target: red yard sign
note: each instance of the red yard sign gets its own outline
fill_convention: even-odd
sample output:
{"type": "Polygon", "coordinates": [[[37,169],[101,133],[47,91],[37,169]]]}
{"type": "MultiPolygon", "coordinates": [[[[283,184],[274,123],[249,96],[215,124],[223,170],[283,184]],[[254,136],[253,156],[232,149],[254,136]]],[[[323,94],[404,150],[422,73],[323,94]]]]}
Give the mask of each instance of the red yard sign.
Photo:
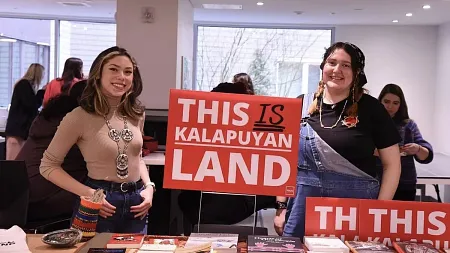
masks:
{"type": "Polygon", "coordinates": [[[298,151],[298,144],[302,104],[302,99],[297,99],[207,92],[178,90],[170,90],[169,117],[166,145],[166,155],[164,177],[164,188],[197,190],[230,193],[251,194],[279,196],[294,196],[296,182],[298,151]]]}
{"type": "Polygon", "coordinates": [[[326,198],[307,198],[306,203],[306,221],[305,234],[312,236],[334,236],[346,240],[377,241],[385,244],[391,246],[393,241],[411,241],[429,243],[433,244],[437,248],[444,249],[448,249],[450,245],[450,204],[425,202],[391,201],[348,199],[326,198]]]}

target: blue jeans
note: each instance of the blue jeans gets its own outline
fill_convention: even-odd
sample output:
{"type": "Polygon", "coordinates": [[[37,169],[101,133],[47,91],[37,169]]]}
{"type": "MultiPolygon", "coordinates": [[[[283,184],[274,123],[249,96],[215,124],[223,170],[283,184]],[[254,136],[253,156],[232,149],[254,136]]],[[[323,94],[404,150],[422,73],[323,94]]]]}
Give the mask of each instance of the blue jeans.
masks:
{"type": "Polygon", "coordinates": [[[299,153],[297,181],[297,191],[296,196],[288,200],[288,204],[286,214],[286,224],[284,229],[283,236],[291,236],[303,238],[305,231],[305,215],[306,197],[325,197],[346,198],[369,199],[377,199],[380,186],[377,180],[356,167],[340,155],[318,136],[316,132],[306,123],[302,123],[300,134],[299,153]]]}
{"type": "MultiPolygon", "coordinates": [[[[117,190],[113,191],[111,187],[111,181],[96,180],[88,178],[84,184],[94,189],[103,189],[105,193],[105,199],[112,205],[116,207],[115,213],[111,217],[103,218],[99,216],[96,229],[98,233],[104,232],[115,233],[140,233],[147,234],[147,217],[141,220],[140,218],[134,218],[135,213],[130,213],[130,207],[141,204],[142,200],[140,193],[143,189],[143,187],[134,191],[129,191],[125,193],[117,190]]],[[[80,199],[78,198],[75,205],[73,218],[79,207],[80,199]]]]}

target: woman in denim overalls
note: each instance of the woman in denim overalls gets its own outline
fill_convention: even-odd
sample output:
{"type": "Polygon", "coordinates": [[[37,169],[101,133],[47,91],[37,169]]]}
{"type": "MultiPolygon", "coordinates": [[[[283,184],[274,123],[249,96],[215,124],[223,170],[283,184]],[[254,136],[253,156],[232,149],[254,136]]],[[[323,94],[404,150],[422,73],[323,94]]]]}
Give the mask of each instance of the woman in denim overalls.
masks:
{"type": "Polygon", "coordinates": [[[368,83],[364,72],[365,60],[364,53],[357,47],[350,43],[337,42],[326,50],[321,67],[323,72],[321,81],[309,110],[310,117],[302,122],[300,136],[297,184],[297,194],[286,203],[285,198],[277,197],[277,214],[274,221],[277,232],[286,236],[294,236],[302,238],[305,234],[305,206],[307,197],[328,197],[391,200],[397,187],[400,175],[400,157],[398,145],[400,138],[392,121],[383,106],[374,98],[364,93],[363,85],[368,83]],[[381,184],[376,178],[376,162],[373,156],[375,148],[379,149],[380,157],[384,165],[384,172],[381,184]]]}

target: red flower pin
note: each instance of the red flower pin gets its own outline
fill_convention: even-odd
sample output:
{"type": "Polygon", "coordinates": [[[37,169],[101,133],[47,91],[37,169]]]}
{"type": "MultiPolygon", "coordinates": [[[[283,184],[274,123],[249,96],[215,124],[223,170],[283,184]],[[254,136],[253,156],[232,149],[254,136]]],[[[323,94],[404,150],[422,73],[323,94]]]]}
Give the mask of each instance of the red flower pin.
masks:
{"type": "Polygon", "coordinates": [[[354,117],[355,116],[347,116],[342,120],[342,124],[348,127],[349,128],[356,127],[356,126],[359,121],[358,116],[354,117]]]}

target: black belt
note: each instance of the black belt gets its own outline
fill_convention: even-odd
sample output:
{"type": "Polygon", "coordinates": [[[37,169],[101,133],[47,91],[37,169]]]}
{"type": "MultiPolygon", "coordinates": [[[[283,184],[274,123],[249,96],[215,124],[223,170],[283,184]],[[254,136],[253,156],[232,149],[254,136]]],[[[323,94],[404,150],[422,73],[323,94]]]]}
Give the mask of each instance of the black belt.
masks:
{"type": "Polygon", "coordinates": [[[132,192],[141,189],[144,185],[142,180],[140,179],[139,181],[135,182],[127,182],[119,183],[111,182],[110,187],[110,191],[121,192],[125,193],[130,192],[132,192]]]}

